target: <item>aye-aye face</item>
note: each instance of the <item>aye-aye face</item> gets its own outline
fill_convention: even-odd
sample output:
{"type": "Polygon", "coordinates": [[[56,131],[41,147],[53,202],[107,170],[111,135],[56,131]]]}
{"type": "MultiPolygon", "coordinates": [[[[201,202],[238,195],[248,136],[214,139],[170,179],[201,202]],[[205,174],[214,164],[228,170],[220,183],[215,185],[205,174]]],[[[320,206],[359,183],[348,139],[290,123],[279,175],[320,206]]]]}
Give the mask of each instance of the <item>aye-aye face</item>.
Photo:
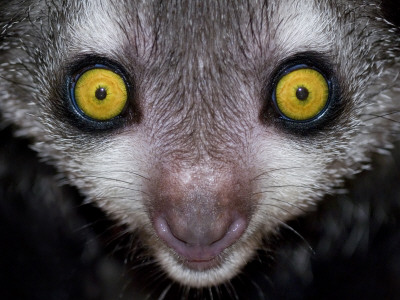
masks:
{"type": "Polygon", "coordinates": [[[399,42],[380,14],[378,6],[336,1],[241,1],[237,2],[219,1],[85,1],[31,1],[1,4],[0,69],[0,108],[5,119],[19,125],[19,133],[33,137],[35,149],[45,158],[54,163],[83,194],[113,217],[138,232],[144,244],[166,272],[178,282],[197,287],[219,284],[237,274],[261,245],[261,241],[287,220],[302,213],[347,176],[359,170],[371,150],[387,147],[398,124],[383,116],[398,110],[394,98],[398,98],[399,42]]]}

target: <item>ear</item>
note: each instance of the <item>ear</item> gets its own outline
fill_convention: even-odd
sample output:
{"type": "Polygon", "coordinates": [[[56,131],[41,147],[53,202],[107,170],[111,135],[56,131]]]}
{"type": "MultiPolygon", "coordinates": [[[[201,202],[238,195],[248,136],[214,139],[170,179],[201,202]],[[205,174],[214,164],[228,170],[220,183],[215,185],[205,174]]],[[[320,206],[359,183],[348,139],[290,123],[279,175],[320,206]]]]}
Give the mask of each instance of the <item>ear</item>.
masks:
{"type": "Polygon", "coordinates": [[[397,27],[400,28],[400,2],[397,0],[382,0],[381,4],[381,8],[384,16],[386,20],[392,23],[397,27]]]}

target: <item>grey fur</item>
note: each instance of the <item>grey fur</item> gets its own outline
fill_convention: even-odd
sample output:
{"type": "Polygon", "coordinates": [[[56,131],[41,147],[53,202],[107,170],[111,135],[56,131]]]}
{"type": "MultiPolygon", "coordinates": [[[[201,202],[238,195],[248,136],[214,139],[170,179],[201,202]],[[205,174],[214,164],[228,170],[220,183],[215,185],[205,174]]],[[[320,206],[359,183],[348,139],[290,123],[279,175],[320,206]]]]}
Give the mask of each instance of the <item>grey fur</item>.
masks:
{"type": "MultiPolygon", "coordinates": [[[[173,279],[184,284],[199,287],[220,283],[235,276],[261,245],[261,240],[274,232],[279,225],[309,209],[327,193],[332,193],[346,177],[352,176],[367,167],[372,152],[385,152],[399,136],[400,79],[400,39],[395,27],[385,19],[377,1],[195,1],[170,2],[162,1],[87,1],[10,1],[0,4],[0,108],[4,122],[18,125],[17,134],[33,138],[33,146],[41,157],[49,161],[91,201],[96,203],[114,218],[138,232],[150,252],[173,279]],[[172,251],[158,238],[151,226],[153,187],[167,171],[177,176],[194,178],[198,174],[211,179],[236,177],[240,187],[251,186],[247,202],[252,212],[246,232],[234,245],[225,251],[222,265],[216,270],[200,272],[189,270],[177,262],[172,251]],[[341,105],[332,121],[308,134],[283,129],[265,108],[270,99],[267,88],[276,70],[285,60],[301,53],[317,56],[329,64],[338,81],[341,105]],[[88,55],[102,57],[116,61],[125,68],[133,84],[134,95],[128,120],[116,130],[88,130],[74,123],[65,105],[65,80],[72,64],[88,55]]],[[[196,189],[204,189],[208,184],[195,182],[196,189]]]]}

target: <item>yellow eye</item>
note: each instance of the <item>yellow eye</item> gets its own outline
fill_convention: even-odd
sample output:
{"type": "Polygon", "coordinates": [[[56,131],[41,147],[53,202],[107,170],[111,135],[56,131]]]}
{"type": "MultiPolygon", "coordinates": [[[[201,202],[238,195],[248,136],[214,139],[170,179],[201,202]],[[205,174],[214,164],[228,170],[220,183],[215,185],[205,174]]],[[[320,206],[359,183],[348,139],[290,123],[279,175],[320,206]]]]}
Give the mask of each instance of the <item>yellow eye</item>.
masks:
{"type": "Polygon", "coordinates": [[[327,82],[323,75],[314,69],[308,68],[303,68],[301,69],[297,69],[283,76],[278,82],[275,93],[277,107],[284,116],[290,119],[298,121],[306,121],[315,117],[323,111],[328,101],[329,93],[329,87],[327,82]]]}
{"type": "Polygon", "coordinates": [[[124,79],[116,73],[110,70],[103,68],[93,68],[83,73],[78,79],[74,87],[74,91],[73,92],[76,104],[83,113],[94,120],[103,121],[109,120],[121,114],[126,105],[128,98],[128,91],[124,79]]]}

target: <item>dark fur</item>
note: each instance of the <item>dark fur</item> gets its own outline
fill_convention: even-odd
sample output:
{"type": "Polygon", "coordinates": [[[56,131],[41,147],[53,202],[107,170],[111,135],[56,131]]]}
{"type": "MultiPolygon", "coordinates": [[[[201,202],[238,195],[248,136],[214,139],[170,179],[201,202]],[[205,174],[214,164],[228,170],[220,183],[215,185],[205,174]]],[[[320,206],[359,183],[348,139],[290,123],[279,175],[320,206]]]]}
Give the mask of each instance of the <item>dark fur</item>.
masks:
{"type": "MultiPolygon", "coordinates": [[[[219,298],[259,299],[399,299],[400,291],[400,156],[396,151],[393,156],[379,157],[373,172],[366,171],[356,180],[348,182],[352,193],[335,197],[330,196],[319,207],[317,211],[289,223],[293,229],[282,228],[282,236],[269,241],[271,252],[258,254],[260,259],[253,262],[229,285],[211,289],[219,298]]],[[[109,221],[93,223],[94,219],[101,220],[105,217],[93,207],[80,206],[80,196],[69,187],[61,187],[52,177],[53,170],[38,162],[33,152],[28,150],[25,142],[12,138],[10,129],[1,131],[2,146],[0,152],[1,167],[0,180],[0,235],[2,239],[0,250],[0,294],[2,299],[118,299],[120,294],[126,299],[141,299],[144,294],[156,299],[171,282],[144,282],[158,271],[142,268],[136,283],[131,280],[139,275],[126,272],[122,263],[114,264],[99,246],[105,236],[98,234],[99,230],[114,228],[109,221]],[[132,288],[123,287],[131,282],[132,288]]],[[[209,290],[184,292],[177,284],[173,286],[165,299],[174,299],[181,294],[190,299],[209,299],[209,290]]],[[[121,253],[117,251],[115,256],[120,259],[121,253]]]]}
{"type": "MultiPolygon", "coordinates": [[[[337,196],[326,196],[315,212],[291,221],[287,226],[282,226],[280,234],[265,241],[268,251],[259,253],[258,258],[246,266],[242,273],[226,285],[204,290],[186,289],[165,279],[160,270],[154,268],[154,264],[145,265],[139,252],[132,254],[127,251],[134,236],[114,242],[114,237],[124,236],[124,229],[117,226],[96,209],[83,203],[82,197],[72,188],[62,185],[53,177],[57,174],[52,168],[40,162],[32,151],[28,149],[28,142],[13,138],[8,128],[1,131],[0,164],[0,299],[108,299],[156,299],[166,291],[163,299],[217,299],[396,299],[400,298],[400,155],[396,149],[390,156],[376,156],[372,171],[366,171],[347,183],[350,193],[337,196]],[[128,271],[124,263],[124,258],[128,263],[128,271]]],[[[398,14],[394,13],[398,7],[390,1],[384,1],[387,16],[395,24],[399,24],[398,14]]]]}

